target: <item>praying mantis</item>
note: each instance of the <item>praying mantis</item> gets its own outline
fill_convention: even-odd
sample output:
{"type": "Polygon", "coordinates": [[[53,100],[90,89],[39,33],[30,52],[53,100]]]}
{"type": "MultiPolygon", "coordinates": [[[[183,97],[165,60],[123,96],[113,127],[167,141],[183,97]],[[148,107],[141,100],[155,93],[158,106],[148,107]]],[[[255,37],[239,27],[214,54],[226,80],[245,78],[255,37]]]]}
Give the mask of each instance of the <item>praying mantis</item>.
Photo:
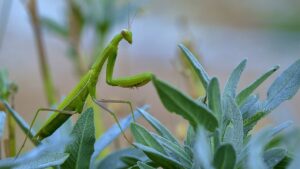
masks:
{"type": "MultiPolygon", "coordinates": [[[[118,51],[118,47],[119,43],[123,40],[127,41],[130,44],[132,44],[132,32],[124,28],[122,31],[113,37],[113,38],[96,60],[89,71],[84,75],[80,81],[71,91],[65,98],[58,106],[57,109],[38,109],[30,126],[30,130],[37,116],[40,111],[52,111],[54,112],[33,138],[34,142],[39,142],[52,134],[69,118],[75,113],[81,113],[83,109],[86,100],[88,96],[91,96],[92,100],[98,105],[110,113],[114,118],[118,122],[116,115],[100,103],[104,102],[108,102],[109,100],[96,100],[96,87],[100,73],[102,69],[105,62],[107,61],[106,74],[106,83],[112,86],[117,86],[127,88],[139,87],[144,85],[151,81],[154,75],[150,72],[146,72],[135,75],[125,77],[117,78],[113,78],[113,73],[116,59],[118,51]]],[[[122,101],[110,100],[115,103],[125,103],[129,104],[132,110],[130,102],[122,101]]],[[[28,136],[27,135],[20,150],[25,146],[26,140],[28,136]]],[[[125,139],[127,139],[125,135],[125,139]]]]}

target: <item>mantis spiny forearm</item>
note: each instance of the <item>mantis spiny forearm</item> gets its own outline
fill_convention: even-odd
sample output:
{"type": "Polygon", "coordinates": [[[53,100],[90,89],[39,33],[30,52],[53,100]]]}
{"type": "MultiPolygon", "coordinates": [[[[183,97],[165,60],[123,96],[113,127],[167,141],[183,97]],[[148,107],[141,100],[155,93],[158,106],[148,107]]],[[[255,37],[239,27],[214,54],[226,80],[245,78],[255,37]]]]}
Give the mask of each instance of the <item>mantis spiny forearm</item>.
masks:
{"type": "Polygon", "coordinates": [[[66,97],[62,102],[57,108],[58,111],[51,116],[37,133],[34,137],[35,140],[40,141],[49,136],[65,122],[71,115],[69,114],[59,112],[59,111],[82,112],[83,107],[89,94],[98,105],[101,101],[96,101],[96,83],[97,85],[99,75],[102,69],[104,64],[107,60],[106,82],[110,85],[130,88],[134,87],[138,87],[147,84],[152,78],[152,73],[147,72],[132,76],[114,79],[112,76],[117,55],[118,45],[122,39],[126,40],[130,45],[132,42],[132,33],[128,30],[125,29],[115,36],[103,51],[87,73],[73,89],[66,97]]]}

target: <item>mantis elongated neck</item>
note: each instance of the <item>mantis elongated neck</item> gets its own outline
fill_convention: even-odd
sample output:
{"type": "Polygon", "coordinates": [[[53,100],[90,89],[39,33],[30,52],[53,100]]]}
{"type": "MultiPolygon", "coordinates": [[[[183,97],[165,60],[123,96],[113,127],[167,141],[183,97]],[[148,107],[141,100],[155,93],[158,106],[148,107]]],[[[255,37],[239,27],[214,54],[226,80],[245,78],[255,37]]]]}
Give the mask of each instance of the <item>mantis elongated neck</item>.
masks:
{"type": "Polygon", "coordinates": [[[89,77],[90,82],[89,89],[90,89],[90,93],[94,98],[95,94],[96,86],[99,76],[99,75],[105,62],[110,55],[117,51],[118,46],[120,42],[123,38],[123,37],[120,32],[113,38],[109,44],[102,52],[99,57],[98,56],[95,62],[92,66],[89,73],[87,74],[90,74],[90,79],[89,77]]]}

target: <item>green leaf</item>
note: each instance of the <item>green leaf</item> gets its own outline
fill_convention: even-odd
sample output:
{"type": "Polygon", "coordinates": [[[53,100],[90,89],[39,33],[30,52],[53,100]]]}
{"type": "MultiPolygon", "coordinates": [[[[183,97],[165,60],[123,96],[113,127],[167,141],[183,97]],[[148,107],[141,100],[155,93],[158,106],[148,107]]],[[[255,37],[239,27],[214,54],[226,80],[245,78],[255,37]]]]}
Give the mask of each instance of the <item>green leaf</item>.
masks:
{"type": "Polygon", "coordinates": [[[185,55],[187,58],[187,59],[193,67],[193,68],[197,74],[203,85],[205,89],[207,89],[209,81],[210,81],[209,77],[207,73],[199,62],[196,58],[190,51],[190,50],[186,48],[183,44],[180,44],[179,47],[185,55]]]}
{"type": "MultiPolygon", "coordinates": [[[[91,164],[94,164],[96,159],[103,150],[112,142],[121,134],[121,131],[118,125],[116,124],[115,124],[109,129],[98,139],[97,140],[94,145],[94,150],[93,154],[91,158],[91,164]]],[[[123,131],[127,129],[132,121],[133,121],[132,115],[131,114],[124,118],[119,121],[121,127],[123,131]]],[[[140,113],[137,112],[139,111],[135,111],[134,114],[134,116],[136,119],[140,117],[140,113]]],[[[148,106],[146,105],[142,107],[138,110],[143,110],[148,108],[148,106]]]]}
{"type": "Polygon", "coordinates": [[[247,135],[253,128],[261,118],[265,117],[266,113],[264,112],[258,112],[253,116],[251,117],[244,120],[243,119],[244,123],[244,135],[247,135]]]}
{"type": "Polygon", "coordinates": [[[178,145],[180,145],[178,141],[165,126],[161,124],[158,120],[145,111],[141,109],[138,109],[138,110],[143,116],[152,126],[157,132],[158,133],[163,137],[169,140],[178,145]]]}
{"type": "Polygon", "coordinates": [[[69,154],[65,153],[51,153],[44,155],[39,158],[36,160],[24,163],[21,165],[17,167],[14,167],[14,169],[43,169],[48,167],[57,166],[63,164],[69,156],[69,154]]]}
{"type": "Polygon", "coordinates": [[[265,151],[263,155],[264,161],[268,167],[269,168],[271,169],[275,167],[278,163],[284,159],[287,154],[287,150],[286,150],[282,148],[272,148],[274,149],[270,149],[266,151],[265,151]]]}
{"type": "Polygon", "coordinates": [[[208,93],[208,105],[209,107],[217,118],[218,118],[219,122],[222,120],[222,114],[221,97],[219,83],[217,78],[213,77],[210,82],[207,89],[208,93]]]}
{"type": "Polygon", "coordinates": [[[2,140],[4,132],[5,124],[6,116],[5,112],[1,111],[0,112],[0,140],[2,140]]]}
{"type": "Polygon", "coordinates": [[[149,158],[150,159],[156,164],[164,168],[165,169],[180,169],[184,168],[181,163],[175,160],[174,160],[152,148],[153,147],[145,146],[143,145],[138,143],[134,143],[135,146],[143,151],[149,158]]]}
{"type": "Polygon", "coordinates": [[[65,152],[70,154],[70,156],[62,166],[63,169],[71,169],[69,168],[78,169],[88,169],[90,164],[90,160],[93,152],[94,151],[95,135],[95,134],[93,109],[89,108],[84,112],[82,114],[75,125],[71,133],[71,134],[74,138],[75,139],[71,143],[67,145],[66,150],[65,152]]]}
{"type": "Polygon", "coordinates": [[[138,162],[137,164],[140,169],[156,169],[142,162],[138,162]]]}
{"type": "Polygon", "coordinates": [[[242,105],[245,101],[252,93],[256,88],[260,86],[263,82],[275,72],[279,69],[279,66],[275,66],[270,70],[268,71],[247,87],[244,89],[237,95],[236,100],[236,101],[238,105],[242,105]]]}
{"type": "Polygon", "coordinates": [[[233,169],[235,166],[236,158],[236,154],[234,149],[232,145],[230,144],[223,144],[225,145],[221,145],[217,150],[214,156],[213,164],[216,169],[233,169]]]}
{"type": "Polygon", "coordinates": [[[180,146],[167,139],[157,135],[153,134],[152,134],[156,139],[164,148],[169,155],[170,156],[175,160],[176,160],[180,161],[183,166],[185,166],[185,168],[191,168],[192,164],[192,160],[193,159],[189,158],[189,154],[180,146]]]}
{"type": "Polygon", "coordinates": [[[224,123],[225,127],[223,133],[223,142],[227,143],[231,143],[235,148],[235,149],[238,155],[242,149],[243,145],[244,132],[243,127],[243,121],[242,116],[238,107],[235,101],[231,96],[227,95],[223,96],[223,111],[226,113],[224,119],[224,123]]]}
{"type": "Polygon", "coordinates": [[[268,112],[272,111],[274,109],[282,103],[283,101],[291,99],[297,92],[300,86],[300,60],[299,60],[294,63],[287,69],[273,82],[268,90],[267,97],[266,101],[264,105],[264,109],[268,112]]]}
{"type": "Polygon", "coordinates": [[[195,136],[195,132],[192,126],[189,125],[186,135],[184,142],[185,145],[189,147],[193,147],[195,136]]]}
{"type": "Polygon", "coordinates": [[[146,146],[149,146],[153,148],[159,152],[163,154],[167,154],[166,153],[163,147],[150,133],[150,132],[143,127],[135,123],[132,123],[131,126],[131,131],[134,137],[137,142],[146,146]]]}
{"type": "Polygon", "coordinates": [[[11,158],[1,159],[0,162],[0,168],[3,169],[8,169],[17,167],[22,168],[30,167],[29,164],[34,168],[39,168],[33,166],[52,166],[59,165],[64,162],[65,159],[67,158],[68,154],[64,153],[56,153],[59,152],[63,149],[65,144],[69,143],[71,139],[68,135],[67,135],[63,137],[64,139],[59,140],[55,140],[52,142],[46,144],[42,144],[35,148],[30,151],[20,155],[18,158],[11,158]]]}
{"type": "Polygon", "coordinates": [[[194,147],[194,159],[193,168],[199,168],[209,169],[213,169],[213,167],[211,163],[212,160],[212,156],[210,146],[208,139],[209,137],[207,133],[203,127],[199,127],[197,131],[197,134],[194,147]]]}
{"type": "Polygon", "coordinates": [[[191,125],[196,129],[200,125],[205,127],[206,129],[210,131],[214,131],[217,127],[218,126],[218,122],[216,118],[212,113],[207,106],[202,103],[198,103],[188,96],[184,94],[180,91],[176,89],[168,84],[156,78],[152,78],[154,79],[152,80],[160,98],[165,107],[171,112],[173,112],[181,116],[187,120],[188,120],[191,125]]]}
{"type": "Polygon", "coordinates": [[[233,71],[230,76],[225,86],[223,95],[228,95],[235,99],[236,95],[236,89],[242,73],[246,65],[247,61],[247,59],[244,59],[233,71]]]}
{"type": "Polygon", "coordinates": [[[114,152],[110,154],[100,161],[100,163],[94,166],[96,167],[93,168],[102,169],[118,169],[131,167],[124,163],[122,159],[122,158],[128,156],[138,158],[141,160],[148,158],[146,156],[141,150],[133,148],[126,148],[114,152]]]}
{"type": "Polygon", "coordinates": [[[259,99],[258,95],[253,95],[249,96],[245,102],[241,105],[240,106],[240,110],[243,116],[243,119],[249,118],[251,116],[252,110],[259,101],[259,99]]]}

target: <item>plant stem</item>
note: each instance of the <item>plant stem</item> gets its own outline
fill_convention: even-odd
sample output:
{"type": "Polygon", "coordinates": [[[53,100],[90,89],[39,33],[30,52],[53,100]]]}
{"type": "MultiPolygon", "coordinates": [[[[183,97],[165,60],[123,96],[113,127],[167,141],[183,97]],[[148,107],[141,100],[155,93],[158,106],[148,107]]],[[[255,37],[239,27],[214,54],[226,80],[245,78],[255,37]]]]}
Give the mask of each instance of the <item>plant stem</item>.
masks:
{"type": "Polygon", "coordinates": [[[47,61],[46,54],[43,41],[38,14],[37,8],[36,5],[36,0],[29,0],[27,8],[28,8],[28,12],[30,16],[34,34],[36,44],[38,52],[39,59],[39,63],[42,75],[44,88],[47,98],[48,105],[50,106],[55,104],[55,90],[53,82],[51,76],[49,67],[47,61]]]}
{"type": "Polygon", "coordinates": [[[0,49],[1,49],[3,42],[4,36],[5,34],[8,21],[9,15],[11,9],[12,3],[14,1],[10,0],[4,0],[1,5],[3,5],[0,8],[0,49]]]}
{"type": "Polygon", "coordinates": [[[81,34],[83,26],[83,20],[81,16],[80,12],[76,6],[75,7],[74,2],[70,1],[69,2],[69,37],[69,41],[72,54],[71,52],[71,54],[75,65],[76,71],[79,77],[81,77],[85,74],[86,70],[86,66],[82,57],[81,58],[80,48],[81,34]]]}
{"type": "Polygon", "coordinates": [[[7,147],[5,147],[9,150],[6,152],[8,152],[7,156],[10,157],[15,156],[16,154],[16,140],[15,125],[16,125],[13,118],[10,113],[8,113],[7,109],[5,107],[2,103],[1,101],[0,104],[0,111],[2,111],[6,113],[7,117],[8,133],[7,147]]]}

